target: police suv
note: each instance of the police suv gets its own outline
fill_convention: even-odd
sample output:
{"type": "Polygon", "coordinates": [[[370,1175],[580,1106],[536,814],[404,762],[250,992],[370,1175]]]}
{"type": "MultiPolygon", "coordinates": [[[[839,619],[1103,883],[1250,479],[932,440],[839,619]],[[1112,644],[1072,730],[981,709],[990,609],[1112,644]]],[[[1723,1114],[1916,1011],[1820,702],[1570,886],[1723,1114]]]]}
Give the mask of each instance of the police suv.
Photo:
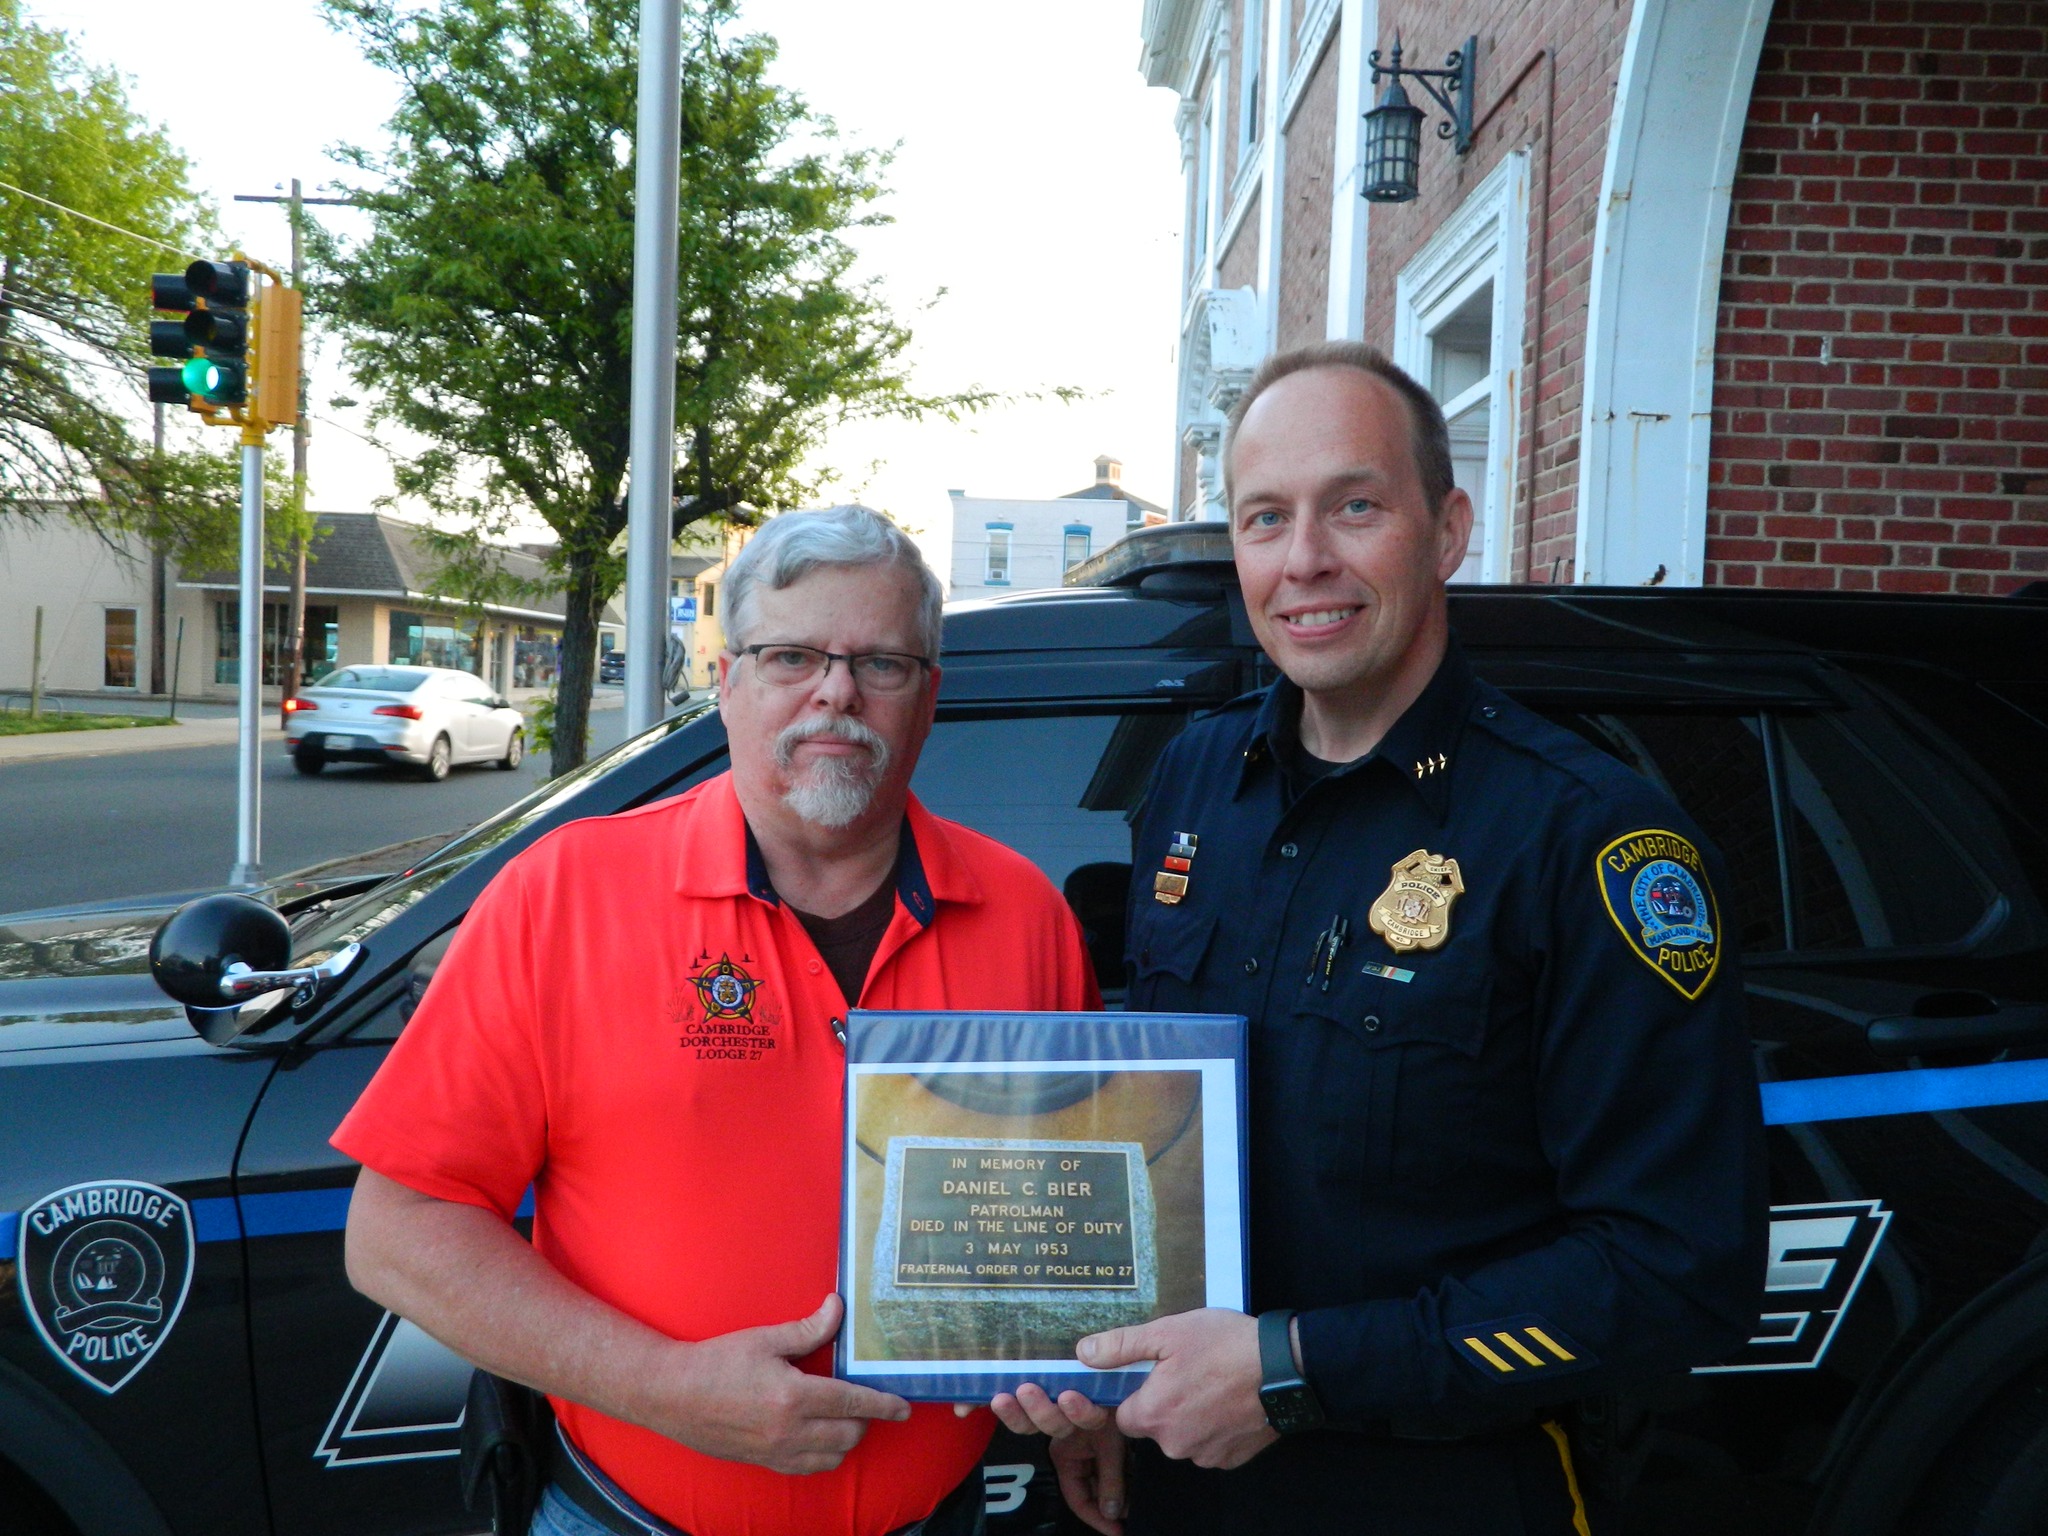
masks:
{"type": "MultiPolygon", "coordinates": [[[[1581,1404],[1575,1419],[1585,1470],[1622,1494],[1634,1532],[2018,1535],[2042,1530],[2048,1503],[2048,600],[1488,587],[1453,592],[1453,622],[1477,673],[1668,788],[1727,857],[1770,1142],[1773,1204],[1766,1301],[1742,1350],[1635,1399],[1581,1404]]],[[[342,1233],[355,1171],[327,1138],[400,1033],[467,907],[507,859],[554,825],[676,794],[726,765],[719,717],[700,703],[536,793],[395,876],[272,886],[264,910],[165,936],[166,976],[202,1009],[170,1003],[147,970],[161,905],[0,919],[0,1527],[9,1533],[380,1536],[477,1529],[460,1502],[455,1464],[469,1368],[422,1333],[351,1291],[343,1274],[342,1233]]],[[[1120,993],[1129,819],[1161,749],[1195,713],[1269,681],[1214,524],[1142,531],[1077,569],[1068,588],[955,606],[947,615],[944,697],[914,785],[926,805],[1027,852],[1069,896],[1111,1001],[1120,993]]],[[[1033,1444],[999,1435],[985,1470],[992,1531],[1051,1529],[1058,1500],[1033,1444]]]]}

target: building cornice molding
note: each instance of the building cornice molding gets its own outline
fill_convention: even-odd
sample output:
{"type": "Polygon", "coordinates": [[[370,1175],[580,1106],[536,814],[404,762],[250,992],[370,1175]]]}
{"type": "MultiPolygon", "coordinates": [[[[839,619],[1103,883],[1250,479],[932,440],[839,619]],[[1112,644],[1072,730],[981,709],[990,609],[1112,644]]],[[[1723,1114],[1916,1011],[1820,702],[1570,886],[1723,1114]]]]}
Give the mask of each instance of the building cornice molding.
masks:
{"type": "Polygon", "coordinates": [[[1138,66],[1148,85],[1174,89],[1185,98],[1193,96],[1205,63],[1215,51],[1219,35],[1227,51],[1228,37],[1228,14],[1221,0],[1146,0],[1140,23],[1141,51],[1138,66]]]}

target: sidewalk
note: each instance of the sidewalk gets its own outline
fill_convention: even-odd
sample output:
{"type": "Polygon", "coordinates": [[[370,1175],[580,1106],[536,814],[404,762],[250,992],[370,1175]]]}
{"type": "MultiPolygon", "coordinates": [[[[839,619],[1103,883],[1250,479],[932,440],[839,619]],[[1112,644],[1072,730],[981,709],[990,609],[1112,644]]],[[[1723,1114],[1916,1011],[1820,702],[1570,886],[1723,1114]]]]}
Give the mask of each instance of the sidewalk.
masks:
{"type": "MultiPolygon", "coordinates": [[[[0,738],[0,766],[15,762],[96,756],[187,747],[232,745],[237,741],[238,719],[230,718],[184,719],[172,725],[80,730],[0,738]]],[[[266,743],[282,742],[284,733],[276,724],[274,711],[267,710],[261,739],[266,743]]]]}

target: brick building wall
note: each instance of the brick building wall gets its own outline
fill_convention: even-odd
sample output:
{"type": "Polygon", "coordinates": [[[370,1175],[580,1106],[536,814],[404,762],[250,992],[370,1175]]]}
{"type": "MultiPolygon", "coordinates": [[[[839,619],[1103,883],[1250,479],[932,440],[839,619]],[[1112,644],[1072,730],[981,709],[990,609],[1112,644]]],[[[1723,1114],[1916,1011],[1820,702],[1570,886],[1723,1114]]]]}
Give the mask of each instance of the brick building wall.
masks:
{"type": "Polygon", "coordinates": [[[1253,197],[1245,216],[1226,246],[1218,265],[1218,288],[1229,289],[1254,285],[1257,279],[1260,235],[1261,204],[1263,196],[1262,192],[1253,197]]]}
{"type": "Polygon", "coordinates": [[[1340,28],[1315,64],[1290,122],[1286,125],[1283,167],[1284,198],[1281,235],[1283,256],[1278,283],[1276,322],[1277,347],[1284,349],[1323,339],[1327,328],[1332,183],[1335,155],[1338,50],[1334,43],[1340,28]]]}
{"type": "Polygon", "coordinates": [[[1379,45],[1388,50],[1398,28],[1407,66],[1438,67],[1446,54],[1475,32],[1479,39],[1475,142],[1464,157],[1433,136],[1440,113],[1413,84],[1408,93],[1428,113],[1416,201],[1374,207],[1371,213],[1364,338],[1383,349],[1393,345],[1396,278],[1409,260],[1504,156],[1525,145],[1531,148],[1528,278],[1511,568],[1515,579],[1571,581],[1588,293],[1595,223],[1615,82],[1629,22],[1628,0],[1533,0],[1510,11],[1481,0],[1380,0],[1379,45]]]}
{"type": "Polygon", "coordinates": [[[2048,3],[1976,0],[1780,0],[1770,25],[1750,108],[1723,269],[1708,519],[1708,582],[1718,584],[1998,594],[2048,574],[2048,3]]]}

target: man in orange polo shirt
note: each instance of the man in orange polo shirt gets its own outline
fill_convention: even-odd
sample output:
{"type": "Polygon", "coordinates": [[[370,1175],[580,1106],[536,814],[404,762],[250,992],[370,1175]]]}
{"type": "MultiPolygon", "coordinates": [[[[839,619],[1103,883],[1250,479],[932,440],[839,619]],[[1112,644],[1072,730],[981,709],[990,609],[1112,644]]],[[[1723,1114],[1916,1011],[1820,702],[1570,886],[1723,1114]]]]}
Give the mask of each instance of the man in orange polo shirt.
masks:
{"type": "Polygon", "coordinates": [[[347,1232],[348,1273],[359,1289],[489,1371],[547,1392],[559,1419],[556,1472],[532,1529],[541,1536],[680,1530],[693,1536],[952,1535],[981,1527],[979,1463],[991,1416],[920,1404],[830,1378],[828,1347],[843,1314],[836,1277],[846,1008],[1082,1009],[1100,1005],[1080,933],[1057,891],[1023,856],[924,811],[907,788],[935,712],[940,606],[938,583],[901,530],[862,508],[771,519],[726,575],[728,645],[719,676],[732,770],[674,799],[557,829],[511,862],[475,904],[405,1035],[334,1137],[362,1165],[347,1232]],[[510,1220],[529,1182],[537,1194],[531,1247],[510,1220]]]}

